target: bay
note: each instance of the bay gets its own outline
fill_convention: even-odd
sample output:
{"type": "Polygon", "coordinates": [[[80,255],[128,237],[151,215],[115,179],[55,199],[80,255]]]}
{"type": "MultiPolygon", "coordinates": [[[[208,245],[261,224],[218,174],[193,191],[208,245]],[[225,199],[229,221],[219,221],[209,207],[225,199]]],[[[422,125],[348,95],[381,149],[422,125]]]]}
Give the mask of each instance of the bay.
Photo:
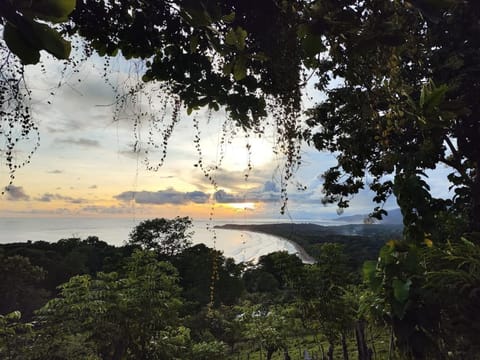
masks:
{"type": "MultiPolygon", "coordinates": [[[[141,220],[124,218],[0,218],[0,244],[41,240],[51,242],[61,239],[74,237],[83,239],[89,236],[98,236],[102,240],[112,245],[119,246],[125,244],[131,231],[141,220]]],[[[203,243],[210,247],[223,251],[225,256],[234,258],[236,262],[254,261],[263,255],[276,251],[284,250],[290,253],[298,253],[298,248],[292,243],[284,239],[270,235],[259,233],[235,230],[214,229],[214,226],[229,223],[235,223],[235,221],[194,221],[193,232],[193,243],[203,243]]],[[[278,220],[264,219],[246,220],[242,219],[241,224],[280,222],[278,220]]]]}

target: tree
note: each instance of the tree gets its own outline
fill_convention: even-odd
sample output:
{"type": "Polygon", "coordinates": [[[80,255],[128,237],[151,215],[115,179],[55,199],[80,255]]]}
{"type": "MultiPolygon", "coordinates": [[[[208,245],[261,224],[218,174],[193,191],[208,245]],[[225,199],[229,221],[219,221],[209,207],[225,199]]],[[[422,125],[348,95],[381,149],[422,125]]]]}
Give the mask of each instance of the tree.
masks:
{"type": "MultiPolygon", "coordinates": [[[[479,54],[474,45],[479,37],[472,27],[479,10],[476,1],[413,2],[393,1],[378,3],[374,1],[342,1],[344,7],[324,2],[322,6],[313,9],[310,31],[318,36],[323,36],[323,45],[329,54],[318,65],[319,87],[328,93],[327,100],[311,110],[309,124],[316,128],[312,140],[318,149],[338,152],[338,163],[324,174],[327,201],[337,202],[340,207],[347,207],[349,196],[367,185],[376,193],[374,200],[381,204],[393,193],[396,197],[404,217],[407,240],[422,243],[425,233],[436,233],[436,218],[441,211],[465,215],[469,220],[468,232],[480,229],[478,203],[478,154],[473,144],[477,141],[478,127],[475,95],[478,90],[474,77],[468,75],[479,54]],[[424,170],[435,168],[439,163],[453,168],[449,178],[455,191],[452,199],[434,199],[430,193],[424,170]],[[326,90],[331,78],[338,78],[337,85],[326,90]],[[365,174],[371,178],[366,183],[365,174]],[[411,6],[418,3],[420,9],[411,6]]],[[[381,216],[383,210],[379,207],[374,215],[381,216]]]]}
{"type": "Polygon", "coordinates": [[[320,255],[316,264],[304,266],[300,280],[293,284],[297,297],[299,306],[304,322],[325,336],[329,344],[328,359],[333,359],[335,344],[341,341],[344,355],[344,359],[348,359],[348,352],[346,348],[346,334],[354,327],[354,310],[346,296],[346,287],[349,283],[346,257],[343,253],[343,248],[340,244],[326,243],[321,245],[320,255]]]}
{"type": "Polygon", "coordinates": [[[260,257],[258,261],[257,268],[273,275],[277,281],[281,289],[286,289],[293,283],[298,280],[298,278],[302,270],[303,266],[302,260],[295,254],[290,254],[285,251],[278,251],[260,257]]]}
{"type": "MultiPolygon", "coordinates": [[[[381,204],[392,194],[396,195],[403,212],[410,238],[418,242],[423,234],[435,231],[434,218],[439,211],[465,214],[469,220],[468,231],[480,231],[480,185],[477,166],[480,156],[476,148],[478,129],[476,102],[478,86],[473,75],[478,54],[475,45],[478,38],[475,20],[479,10],[475,1],[445,0],[437,2],[396,0],[385,2],[349,0],[302,1],[281,2],[270,0],[256,4],[235,0],[226,1],[206,0],[200,2],[180,1],[146,3],[136,0],[105,4],[90,0],[79,1],[64,30],[70,34],[79,34],[86,42],[87,55],[96,50],[101,55],[115,55],[119,50],[125,57],[146,60],[143,81],[164,83],[163,92],[175,95],[176,115],[182,103],[191,111],[206,105],[215,110],[224,105],[237,125],[261,134],[267,107],[265,98],[273,98],[280,107],[276,119],[288,165],[296,164],[297,140],[304,136],[319,149],[338,153],[338,164],[325,173],[326,202],[335,202],[342,208],[348,206],[349,196],[367,185],[376,193],[375,201],[381,204]],[[317,87],[327,93],[327,100],[310,110],[309,131],[303,132],[296,120],[299,111],[302,65],[318,75],[317,87]],[[455,189],[454,199],[435,199],[431,197],[423,171],[434,168],[440,162],[453,169],[450,179],[455,189]],[[365,182],[366,174],[372,179],[365,182]]],[[[373,215],[380,216],[385,212],[378,206],[373,215]]]]}
{"type": "Polygon", "coordinates": [[[22,311],[29,319],[32,315],[34,310],[43,305],[46,301],[49,295],[47,291],[41,288],[40,283],[45,277],[45,270],[38,266],[32,265],[28,258],[17,255],[13,256],[5,256],[0,252],[0,314],[7,314],[16,311],[22,311]]]}
{"type": "Polygon", "coordinates": [[[73,343],[75,348],[82,349],[84,358],[88,358],[85,353],[105,359],[172,359],[184,350],[185,343],[189,341],[189,331],[178,325],[178,311],[181,304],[176,270],[169,264],[157,261],[153,253],[138,251],[133,254],[126,267],[126,277],[121,277],[116,273],[98,273],[96,279],[86,275],[72,277],[68,283],[61,285],[60,296],[48,302],[37,314],[38,332],[33,344],[36,354],[35,359],[50,359],[63,356],[63,353],[71,351],[73,343]]]}
{"type": "MultiPolygon", "coordinates": [[[[250,129],[258,135],[262,134],[267,110],[274,114],[279,142],[287,151],[287,170],[285,177],[290,178],[293,167],[297,165],[297,157],[300,149],[298,124],[296,118],[300,109],[301,95],[298,86],[300,80],[300,50],[297,44],[296,25],[303,3],[298,0],[289,2],[263,1],[255,6],[240,0],[227,1],[209,0],[199,2],[178,0],[147,2],[136,0],[98,2],[94,0],[79,0],[67,23],[62,25],[62,32],[70,36],[79,35],[86,42],[79,48],[85,52],[72,62],[74,66],[95,52],[106,57],[121,54],[127,59],[140,60],[145,67],[139,77],[144,81],[119,94],[114,101],[120,108],[146,88],[145,83],[159,84],[161,89],[156,95],[174,108],[171,119],[172,131],[178,121],[179,110],[185,105],[189,114],[203,106],[216,111],[223,105],[229,113],[228,121],[244,129],[250,129]]],[[[6,112],[13,115],[5,119],[6,127],[20,125],[19,119],[25,119],[23,125],[25,132],[22,137],[10,137],[4,150],[11,154],[18,142],[37,131],[28,106],[23,107],[24,103],[29,101],[15,85],[23,84],[23,68],[19,65],[19,70],[1,80],[5,93],[10,92],[20,107],[11,106],[6,112]]],[[[13,180],[16,170],[22,166],[9,157],[7,164],[13,180]]],[[[171,131],[165,133],[163,147],[168,143],[171,131]]],[[[149,168],[157,168],[163,161],[153,164],[149,168]]],[[[281,188],[284,195],[286,188],[281,188]]]]}
{"type": "Polygon", "coordinates": [[[480,296],[480,246],[464,238],[460,242],[451,244],[444,248],[438,248],[426,253],[428,269],[425,288],[431,298],[429,302],[442,307],[442,316],[439,322],[438,330],[450,336],[437,336],[445,343],[438,346],[443,350],[451,351],[456,358],[477,358],[480,350],[476,336],[479,332],[480,296]]]}
{"type": "Polygon", "coordinates": [[[5,315],[0,315],[0,354],[2,359],[11,360],[18,359],[26,357],[26,352],[29,336],[32,332],[33,324],[21,322],[21,314],[18,310],[5,315]]]}
{"type": "Polygon", "coordinates": [[[244,290],[244,286],[241,276],[242,264],[237,264],[230,258],[225,258],[220,251],[210,248],[203,244],[197,244],[187,249],[170,260],[177,269],[180,275],[180,284],[182,288],[182,295],[189,304],[195,311],[208,304],[216,306],[223,305],[232,305],[236,303],[241,296],[244,290]]]}
{"type": "Polygon", "coordinates": [[[226,348],[225,344],[220,341],[213,341],[209,342],[202,342],[193,344],[192,349],[192,355],[193,355],[192,359],[205,360],[220,360],[225,359],[226,353],[226,348]]]}
{"type": "Polygon", "coordinates": [[[247,303],[239,307],[240,315],[237,321],[242,324],[245,336],[256,345],[260,348],[260,351],[266,350],[266,360],[271,360],[275,352],[282,348],[288,355],[288,346],[287,342],[288,338],[294,334],[296,326],[295,318],[292,315],[292,309],[284,306],[267,306],[260,304],[254,305],[247,303]]]}
{"type": "Polygon", "coordinates": [[[78,33],[87,40],[87,44],[102,55],[112,55],[119,51],[127,58],[149,59],[143,80],[148,81],[160,81],[168,84],[168,89],[179,96],[189,109],[193,109],[207,105],[214,110],[225,105],[233,118],[246,127],[251,127],[265,115],[265,98],[256,92],[265,89],[266,93],[279,95],[284,103],[299,105],[298,76],[299,72],[298,49],[296,45],[296,29],[289,25],[296,20],[300,0],[284,4],[273,1],[265,1],[255,6],[238,0],[228,1],[209,0],[200,2],[188,1],[171,1],[146,3],[138,0],[130,0],[117,4],[113,1],[109,7],[91,0],[78,1],[75,10],[71,17],[75,26],[66,26],[66,30],[72,33],[78,33]],[[284,58],[282,62],[270,61],[284,58]],[[99,25],[104,31],[98,31],[99,25]]]}
{"type": "Polygon", "coordinates": [[[191,237],[193,233],[189,231],[192,225],[192,220],[187,217],[178,217],[171,220],[160,218],[142,221],[140,224],[138,224],[130,234],[129,245],[139,245],[143,250],[153,250],[158,254],[168,258],[180,253],[191,246],[191,237]]]}
{"type": "MultiPolygon", "coordinates": [[[[145,59],[144,81],[161,82],[165,93],[173,94],[176,113],[184,103],[189,112],[203,106],[214,109],[225,106],[235,124],[257,133],[262,133],[262,122],[268,108],[266,98],[272,97],[279,110],[274,113],[288,165],[296,164],[298,153],[297,140],[304,137],[319,149],[337,153],[338,164],[324,173],[325,201],[335,203],[341,208],[348,206],[350,197],[367,186],[375,192],[373,200],[379,204],[372,214],[380,218],[385,212],[381,205],[394,194],[403,214],[405,227],[404,242],[395,243],[384,251],[388,261],[398,256],[405,261],[432,241],[436,244],[459,241],[462,234],[473,241],[480,230],[480,157],[479,86],[478,75],[480,29],[477,22],[480,14],[480,4],[474,0],[395,0],[379,2],[375,0],[269,1],[258,2],[205,0],[200,2],[184,1],[160,2],[126,1],[109,3],[81,0],[65,29],[71,34],[78,33],[87,40],[87,50],[112,55],[120,50],[124,56],[145,59]],[[317,74],[316,86],[327,93],[327,99],[309,111],[308,130],[302,131],[298,123],[302,65],[317,74]],[[425,172],[442,164],[452,169],[448,179],[452,187],[452,196],[437,200],[430,191],[425,172]]],[[[412,289],[420,289],[424,282],[424,273],[408,273],[410,264],[399,264],[401,276],[391,276],[381,292],[395,299],[395,288],[404,290],[397,300],[423,302],[412,289]]],[[[374,268],[378,275],[389,270],[381,260],[374,268]]],[[[394,321],[403,321],[391,314],[394,321]]]]}

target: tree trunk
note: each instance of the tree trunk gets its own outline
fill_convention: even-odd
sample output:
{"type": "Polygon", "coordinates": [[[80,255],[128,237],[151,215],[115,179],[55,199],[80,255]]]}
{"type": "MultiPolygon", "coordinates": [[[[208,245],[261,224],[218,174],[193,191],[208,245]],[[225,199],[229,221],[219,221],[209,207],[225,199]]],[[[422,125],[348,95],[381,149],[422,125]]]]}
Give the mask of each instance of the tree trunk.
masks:
{"type": "Polygon", "coordinates": [[[121,360],[123,357],[126,351],[128,344],[128,343],[125,339],[121,338],[116,344],[114,349],[114,353],[111,359],[112,360],[121,360]]]}
{"type": "Polygon", "coordinates": [[[284,350],[284,360],[291,360],[291,358],[288,352],[288,350],[286,347],[284,350]]]}
{"type": "Polygon", "coordinates": [[[365,337],[365,321],[362,319],[357,321],[355,328],[355,335],[357,344],[358,354],[358,360],[370,360],[371,358],[370,354],[365,337]]]}
{"type": "Polygon", "coordinates": [[[377,359],[375,343],[372,330],[371,332],[370,330],[370,341],[371,345],[370,350],[371,348],[372,359],[377,359]]]}
{"type": "Polygon", "coordinates": [[[329,342],[329,347],[327,353],[327,359],[330,360],[334,360],[334,346],[333,342],[329,342]]]}
{"type": "Polygon", "coordinates": [[[266,360],[271,360],[272,357],[275,351],[275,349],[273,348],[267,348],[266,351],[266,360]]]}
{"type": "Polygon", "coordinates": [[[477,159],[476,169],[475,170],[476,172],[471,192],[472,196],[472,209],[471,230],[474,232],[480,232],[480,159],[477,159]]]}
{"type": "Polygon", "coordinates": [[[394,347],[394,334],[393,325],[391,325],[390,343],[389,344],[388,360],[391,360],[393,355],[394,347]]]}
{"type": "Polygon", "coordinates": [[[321,353],[321,359],[324,360],[326,359],[325,352],[322,344],[320,342],[319,346],[321,353]]]}
{"type": "Polygon", "coordinates": [[[345,360],[349,360],[349,357],[347,343],[346,337],[344,333],[342,333],[341,339],[342,347],[343,359],[345,360]]]}

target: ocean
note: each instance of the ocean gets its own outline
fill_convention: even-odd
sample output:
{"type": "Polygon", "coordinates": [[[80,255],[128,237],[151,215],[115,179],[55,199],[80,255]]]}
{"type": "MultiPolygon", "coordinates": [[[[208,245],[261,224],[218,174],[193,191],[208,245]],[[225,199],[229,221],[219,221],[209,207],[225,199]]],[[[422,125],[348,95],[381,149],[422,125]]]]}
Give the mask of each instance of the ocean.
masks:
{"type": "MultiPolygon", "coordinates": [[[[75,237],[84,239],[89,236],[98,236],[102,240],[112,245],[121,246],[127,241],[129,233],[141,220],[118,218],[71,218],[0,218],[0,243],[22,242],[43,240],[53,242],[63,238],[75,237]]],[[[287,240],[266,234],[234,230],[218,229],[212,230],[212,226],[235,222],[233,221],[194,221],[193,232],[193,243],[203,243],[210,247],[223,251],[225,256],[234,258],[236,262],[254,261],[263,255],[276,251],[284,250],[290,253],[297,253],[295,246],[287,240]]],[[[258,220],[248,220],[236,221],[243,224],[280,222],[277,220],[262,219],[258,220]]]]}

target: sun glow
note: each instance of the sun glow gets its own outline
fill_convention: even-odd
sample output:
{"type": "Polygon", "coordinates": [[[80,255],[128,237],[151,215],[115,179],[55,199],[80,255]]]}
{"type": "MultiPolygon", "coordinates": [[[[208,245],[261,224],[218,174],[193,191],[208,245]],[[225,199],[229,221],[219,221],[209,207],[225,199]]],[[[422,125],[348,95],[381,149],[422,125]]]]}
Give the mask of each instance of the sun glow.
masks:
{"type": "Polygon", "coordinates": [[[255,203],[251,202],[245,202],[243,203],[229,203],[228,206],[237,210],[253,210],[257,207],[255,207],[255,203]]]}

